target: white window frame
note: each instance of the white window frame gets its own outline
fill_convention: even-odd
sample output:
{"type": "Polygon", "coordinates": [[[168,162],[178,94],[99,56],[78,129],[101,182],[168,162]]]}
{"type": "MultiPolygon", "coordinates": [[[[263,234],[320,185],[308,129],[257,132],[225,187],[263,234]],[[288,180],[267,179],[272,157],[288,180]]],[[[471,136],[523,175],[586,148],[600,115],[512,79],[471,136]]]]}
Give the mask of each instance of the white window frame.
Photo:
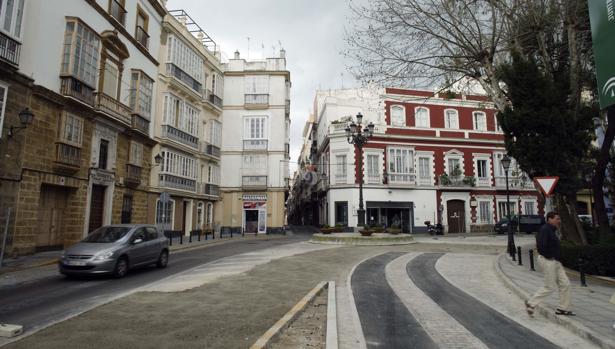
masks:
{"type": "Polygon", "coordinates": [[[243,123],[244,135],[243,140],[268,140],[268,116],[244,116],[243,123]],[[253,120],[259,120],[260,125],[252,125],[252,119],[253,120]],[[257,132],[253,133],[254,130],[257,130],[257,132]],[[253,129],[253,126],[258,127],[253,129]]]}
{"type": "MultiPolygon", "coordinates": [[[[498,219],[500,220],[504,218],[507,218],[507,212],[505,211],[506,205],[506,199],[497,198],[497,207],[498,219]],[[500,206],[503,206],[504,210],[502,210],[500,206]]],[[[510,200],[511,213],[511,217],[515,216],[518,212],[518,204],[517,200],[510,200]]]]}
{"type": "Polygon", "coordinates": [[[267,155],[263,154],[244,154],[242,157],[242,168],[245,169],[266,169],[267,167],[267,155]]]}
{"type": "Polygon", "coordinates": [[[205,207],[204,203],[200,201],[200,202],[197,203],[197,229],[199,229],[204,225],[206,212],[205,211],[205,207]],[[200,215],[199,213],[200,210],[200,215]]]}
{"type": "Polygon", "coordinates": [[[433,185],[433,173],[434,175],[433,166],[433,154],[428,154],[417,152],[416,158],[416,165],[417,169],[416,172],[418,176],[418,181],[419,185],[433,185]],[[421,160],[427,160],[428,164],[427,170],[428,176],[424,176],[421,170],[421,160]]]}
{"type": "Polygon", "coordinates": [[[130,142],[129,164],[134,165],[140,167],[142,167],[143,159],[143,154],[144,148],[143,144],[133,141],[130,142]]]}
{"type": "Polygon", "coordinates": [[[444,114],[445,128],[450,129],[459,129],[459,115],[458,110],[454,109],[444,109],[444,114]],[[453,123],[451,123],[451,119],[449,119],[449,114],[450,112],[454,113],[453,123]]]}
{"type": "Polygon", "coordinates": [[[348,155],[344,153],[335,154],[335,178],[337,184],[346,184],[348,181],[348,169],[347,171],[348,163],[348,155]],[[342,161],[339,159],[342,158],[342,161]]]}
{"type": "Polygon", "coordinates": [[[420,128],[429,128],[430,126],[430,111],[428,108],[424,107],[416,107],[415,110],[415,127],[420,128]],[[425,112],[425,119],[419,123],[419,112],[424,110],[425,112]]]}
{"type": "Polygon", "coordinates": [[[244,78],[244,88],[245,94],[269,94],[269,84],[270,82],[269,75],[246,75],[244,78]]]}
{"type": "Polygon", "coordinates": [[[476,185],[480,187],[487,187],[491,186],[491,177],[492,179],[491,170],[491,156],[488,154],[473,154],[474,169],[474,173],[476,180],[476,185]],[[485,161],[485,176],[481,177],[479,175],[479,161],[485,161]]]}
{"type": "Polygon", "coordinates": [[[131,73],[131,86],[130,105],[134,112],[136,112],[141,116],[149,120],[151,119],[153,104],[154,80],[150,79],[142,70],[133,69],[131,73]]]}
{"type": "Polygon", "coordinates": [[[97,33],[92,30],[80,20],[75,18],[69,18],[66,22],[62,52],[61,74],[65,75],[69,75],[81,81],[93,89],[97,89],[97,77],[99,72],[101,40],[97,33]],[[75,62],[77,59],[77,49],[76,40],[80,40],[79,62],[79,70],[75,72],[75,62]],[[68,28],[69,24],[73,24],[73,31],[68,35],[68,28]],[[78,27],[82,27],[82,30],[85,35],[78,36],[78,27]]]}
{"type": "Polygon", "coordinates": [[[208,202],[206,206],[206,213],[207,211],[206,218],[206,224],[207,226],[211,226],[213,222],[214,208],[214,207],[213,203],[209,202],[208,202]]]}
{"type": "Polygon", "coordinates": [[[497,117],[498,115],[498,113],[494,113],[494,118],[495,132],[499,133],[503,133],[503,131],[497,117]]]}
{"type": "Polygon", "coordinates": [[[485,112],[481,111],[472,111],[473,130],[477,131],[486,132],[488,128],[487,127],[487,115],[485,112]],[[482,114],[482,118],[479,121],[478,116],[482,114]],[[481,128],[481,123],[483,127],[485,128],[481,128]]]}
{"type": "Polygon", "coordinates": [[[84,123],[85,123],[84,119],[75,115],[66,112],[62,114],[62,118],[58,135],[58,139],[60,142],[68,144],[77,147],[81,148],[83,141],[84,123]],[[69,120],[72,120],[72,129],[71,134],[75,135],[75,125],[79,125],[78,139],[69,139],[66,134],[66,131],[68,126],[69,120]]]}
{"type": "Polygon", "coordinates": [[[364,154],[364,161],[365,165],[364,170],[364,178],[368,179],[364,182],[372,184],[382,184],[381,174],[382,162],[381,163],[380,153],[367,151],[364,154]]]}
{"type": "Polygon", "coordinates": [[[156,210],[155,221],[157,226],[159,226],[163,224],[168,223],[169,225],[164,227],[166,230],[166,228],[170,228],[170,230],[173,230],[174,224],[175,200],[173,199],[169,199],[168,206],[170,203],[170,217],[166,217],[164,218],[168,221],[166,222],[162,222],[162,217],[161,213],[159,216],[159,206],[160,200],[158,197],[156,200],[156,210]]]}
{"type": "Polygon", "coordinates": [[[169,35],[167,43],[167,58],[169,63],[172,63],[178,67],[192,78],[202,85],[204,81],[204,70],[205,62],[197,52],[196,52],[175,35],[169,35]]]}
{"type": "Polygon", "coordinates": [[[390,107],[391,117],[391,126],[398,127],[405,127],[406,125],[406,114],[405,107],[401,105],[393,105],[390,107]],[[395,111],[400,111],[398,112],[402,115],[397,115],[395,111]]]}
{"type": "Polygon", "coordinates": [[[395,146],[393,147],[387,147],[387,175],[390,183],[402,183],[411,184],[415,182],[414,159],[414,148],[410,147],[403,147],[395,146]]]}
{"type": "Polygon", "coordinates": [[[476,201],[478,201],[477,210],[477,220],[479,224],[493,224],[493,201],[491,200],[480,199],[476,201]],[[487,205],[488,209],[487,213],[487,217],[485,217],[484,218],[482,209],[485,204],[487,205]]]}
{"type": "Polygon", "coordinates": [[[459,167],[461,171],[461,176],[462,178],[465,174],[464,165],[464,157],[462,152],[456,150],[452,150],[446,153],[445,154],[444,159],[444,163],[445,173],[451,176],[451,173],[453,169],[449,168],[449,159],[454,159],[459,160],[459,167]]]}
{"type": "Polygon", "coordinates": [[[163,148],[160,154],[163,158],[160,169],[161,174],[169,174],[175,176],[193,180],[197,180],[197,163],[196,159],[168,149],[169,148],[163,148]]]}
{"type": "Polygon", "coordinates": [[[522,199],[521,202],[522,202],[522,206],[521,206],[523,210],[522,212],[524,215],[528,215],[529,214],[534,215],[538,214],[538,205],[536,200],[528,199],[522,199]],[[532,206],[532,213],[527,213],[526,210],[528,204],[532,206]]]}
{"type": "Polygon", "coordinates": [[[208,139],[210,143],[211,144],[217,147],[221,147],[222,129],[222,123],[217,120],[209,120],[208,127],[208,139]]]}
{"type": "Polygon", "coordinates": [[[7,0],[0,0],[1,7],[0,14],[0,30],[11,37],[16,39],[21,40],[22,36],[22,31],[24,16],[25,0],[14,0],[12,11],[10,17],[11,21],[9,30],[5,29],[7,10],[7,0]]]}
{"type": "Polygon", "coordinates": [[[1,81],[0,82],[0,89],[4,89],[4,93],[0,93],[0,98],[2,98],[0,101],[1,104],[0,109],[0,140],[2,137],[2,133],[5,116],[5,112],[6,108],[7,100],[9,85],[1,81]]]}

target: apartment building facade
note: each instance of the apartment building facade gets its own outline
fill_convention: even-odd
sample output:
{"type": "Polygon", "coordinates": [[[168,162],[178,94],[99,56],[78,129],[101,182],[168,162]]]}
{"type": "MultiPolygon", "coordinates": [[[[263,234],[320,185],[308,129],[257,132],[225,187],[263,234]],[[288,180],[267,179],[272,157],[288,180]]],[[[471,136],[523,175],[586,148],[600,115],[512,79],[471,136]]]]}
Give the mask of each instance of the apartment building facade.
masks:
{"type": "MultiPolygon", "coordinates": [[[[372,122],[376,125],[374,135],[363,148],[363,161],[364,203],[366,210],[366,223],[373,225],[398,225],[406,233],[425,232],[424,221],[441,222],[449,234],[474,231],[491,231],[494,223],[506,215],[505,173],[500,161],[505,153],[503,133],[498,128],[494,105],[484,96],[386,88],[375,90],[360,89],[317,92],[315,113],[318,126],[313,163],[319,164],[313,171],[318,180],[308,186],[312,194],[309,199],[318,198],[319,224],[357,226],[358,186],[360,175],[356,160],[360,155],[357,149],[347,142],[345,131],[347,123],[360,111],[364,116],[364,123],[372,122]]],[[[511,214],[536,214],[542,211],[539,196],[528,177],[513,162],[509,174],[511,214]]]]}
{"type": "Polygon", "coordinates": [[[264,233],[282,233],[285,222],[285,203],[288,190],[289,173],[290,115],[290,74],[286,67],[285,50],[280,50],[279,56],[256,61],[248,61],[241,58],[238,51],[228,63],[223,65],[224,77],[224,100],[222,150],[221,160],[223,177],[221,181],[222,209],[222,232],[265,234],[264,233]]]}
{"type": "Polygon", "coordinates": [[[0,151],[12,159],[3,163],[0,193],[2,205],[11,207],[9,246],[9,254],[25,254],[40,250],[68,246],[98,227],[112,223],[147,222],[147,197],[154,141],[151,137],[154,99],[153,89],[158,70],[159,42],[160,32],[162,19],[167,11],[157,0],[95,0],[38,1],[2,1],[2,14],[11,7],[14,15],[9,19],[3,15],[8,32],[2,32],[9,46],[3,46],[3,55],[15,58],[12,47],[18,46],[19,60],[11,63],[16,74],[9,76],[3,73],[2,81],[17,79],[25,83],[5,83],[6,106],[0,151]],[[32,123],[12,136],[7,136],[7,128],[16,124],[15,111],[23,106],[29,108],[35,117],[32,123]]]}
{"type": "Polygon", "coordinates": [[[153,151],[161,156],[161,165],[154,167],[151,173],[152,193],[147,204],[156,209],[150,211],[149,221],[160,225],[164,223],[165,229],[179,231],[188,235],[192,229],[210,232],[219,227],[219,219],[214,218],[219,205],[220,167],[222,128],[223,77],[220,60],[220,52],[216,44],[184,10],[170,10],[163,20],[156,92],[156,115],[153,137],[158,142],[153,151]],[[171,200],[166,204],[159,199],[162,192],[169,193],[171,200]]]}

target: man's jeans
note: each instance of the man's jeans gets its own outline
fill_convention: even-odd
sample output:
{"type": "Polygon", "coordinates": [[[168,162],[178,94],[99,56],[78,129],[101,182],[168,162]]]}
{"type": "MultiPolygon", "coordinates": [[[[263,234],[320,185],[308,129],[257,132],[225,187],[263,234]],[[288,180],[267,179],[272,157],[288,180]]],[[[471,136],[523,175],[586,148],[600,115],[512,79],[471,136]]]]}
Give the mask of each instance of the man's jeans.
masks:
{"type": "Polygon", "coordinates": [[[565,310],[569,310],[571,294],[570,287],[570,282],[560,261],[544,258],[541,254],[538,257],[538,262],[542,269],[544,274],[544,286],[537,290],[528,302],[531,306],[535,306],[540,303],[549,295],[559,288],[559,304],[558,309],[565,310]]]}

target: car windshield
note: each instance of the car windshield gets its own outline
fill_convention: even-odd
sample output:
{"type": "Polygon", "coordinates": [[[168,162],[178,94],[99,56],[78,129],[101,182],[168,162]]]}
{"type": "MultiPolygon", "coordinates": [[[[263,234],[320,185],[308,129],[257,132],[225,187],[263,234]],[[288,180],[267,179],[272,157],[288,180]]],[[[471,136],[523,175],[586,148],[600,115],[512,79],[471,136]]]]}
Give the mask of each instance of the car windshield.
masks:
{"type": "Polygon", "coordinates": [[[130,231],[131,227],[119,227],[110,226],[106,227],[102,227],[97,229],[81,241],[91,243],[111,243],[115,242],[123,237],[130,231]]]}

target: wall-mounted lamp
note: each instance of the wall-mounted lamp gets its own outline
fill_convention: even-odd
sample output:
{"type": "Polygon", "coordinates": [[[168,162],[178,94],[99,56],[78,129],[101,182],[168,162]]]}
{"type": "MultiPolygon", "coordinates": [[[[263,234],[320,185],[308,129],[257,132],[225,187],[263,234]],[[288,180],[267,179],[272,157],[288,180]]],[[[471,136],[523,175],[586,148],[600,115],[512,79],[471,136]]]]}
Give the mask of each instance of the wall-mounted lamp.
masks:
{"type": "Polygon", "coordinates": [[[478,204],[477,200],[475,196],[472,196],[469,202],[471,207],[477,207],[478,205],[478,204]]]}
{"type": "Polygon", "coordinates": [[[19,127],[11,126],[8,131],[8,136],[11,137],[18,131],[24,129],[33,122],[34,116],[34,115],[30,109],[26,107],[26,108],[19,113],[19,118],[22,125],[23,126],[19,127]]]}

